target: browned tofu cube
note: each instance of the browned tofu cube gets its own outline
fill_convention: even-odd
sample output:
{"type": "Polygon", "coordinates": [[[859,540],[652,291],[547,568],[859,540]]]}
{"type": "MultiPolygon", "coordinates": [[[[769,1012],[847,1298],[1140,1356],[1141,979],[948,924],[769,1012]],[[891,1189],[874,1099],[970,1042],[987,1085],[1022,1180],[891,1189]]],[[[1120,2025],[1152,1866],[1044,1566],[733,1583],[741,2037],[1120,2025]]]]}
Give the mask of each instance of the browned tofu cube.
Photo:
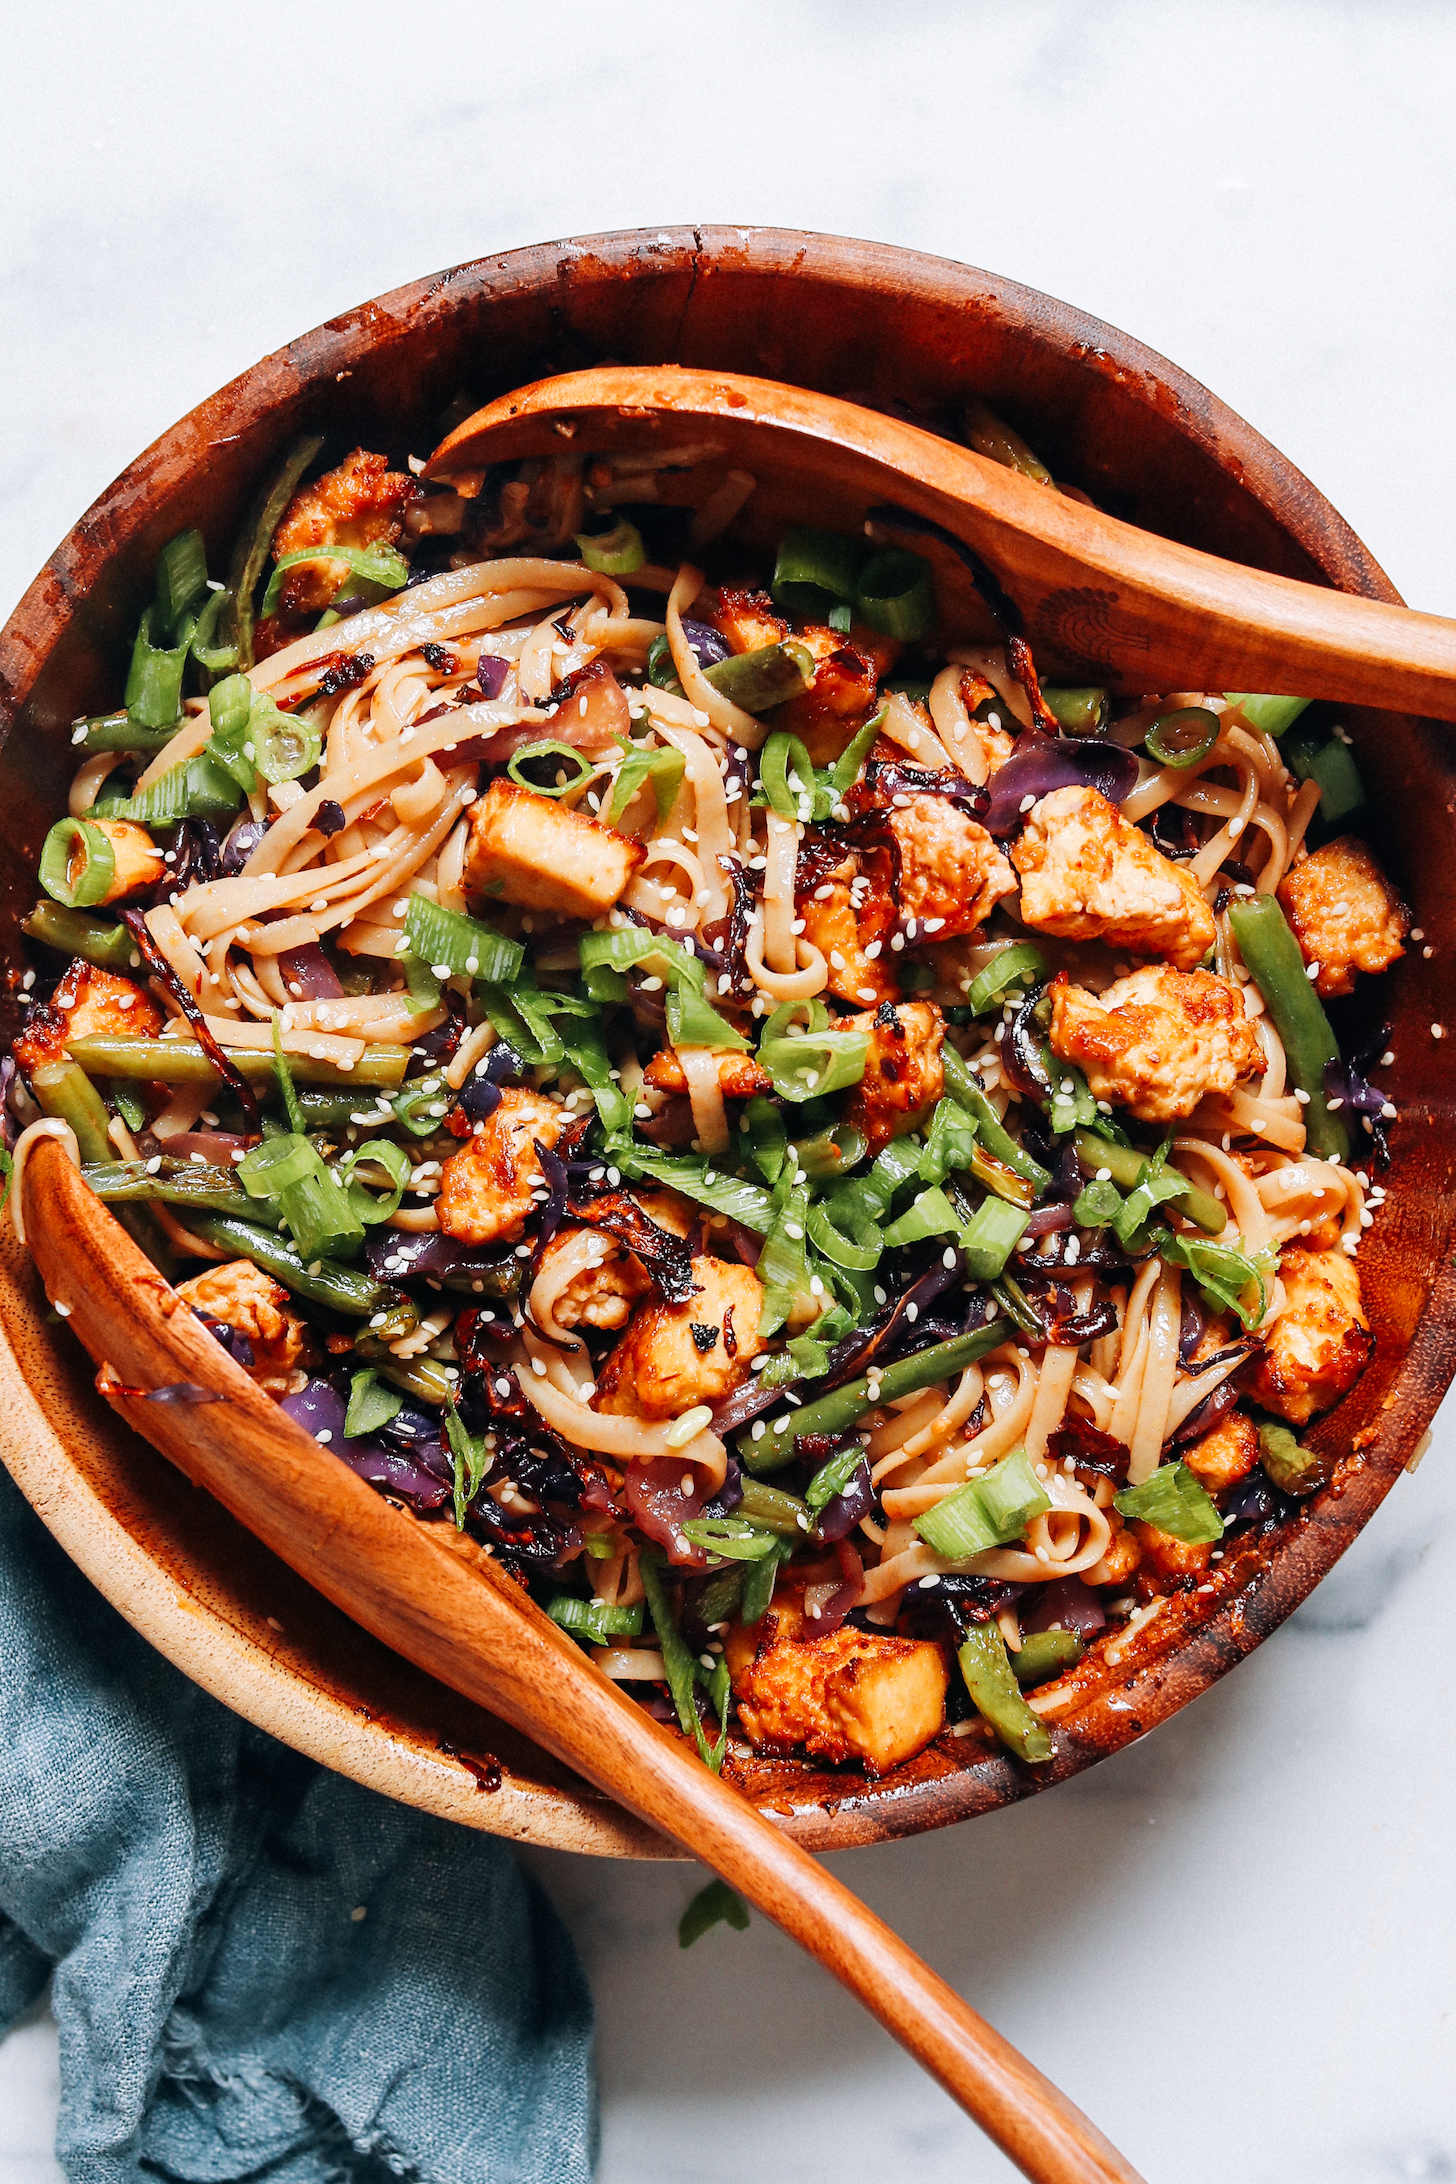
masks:
{"type": "Polygon", "coordinates": [[[1340,1248],[1316,1250],[1290,1245],[1281,1253],[1279,1273],[1285,1292],[1285,1306],[1273,1326],[1247,1389],[1252,1399],[1297,1425],[1305,1425],[1316,1413],[1329,1409],[1354,1384],[1368,1359],[1373,1339],[1362,1307],[1358,1274],[1353,1260],[1340,1248]]]}
{"type": "Polygon", "coordinates": [[[590,920],[614,906],[646,856],[645,847],[588,815],[498,777],[472,809],[463,883],[468,894],[590,920]]]}
{"type": "Polygon", "coordinates": [[[111,847],[114,863],[113,877],[97,906],[103,906],[155,888],[163,879],[166,869],[163,853],[156,844],[147,828],[134,822],[111,819],[90,819],[85,822],[105,835],[111,847]]]}
{"type": "Polygon", "coordinates": [[[762,1304],[762,1286],[751,1268],[706,1256],[693,1257],[690,1270],[698,1291],[681,1304],[654,1303],[639,1307],[624,1336],[607,1359],[598,1380],[597,1408],[603,1412],[660,1419],[678,1416],[697,1406],[718,1404],[747,1378],[749,1362],[759,1351],[758,1329],[762,1304]]]}
{"type": "Polygon", "coordinates": [[[1183,1459],[1188,1469],[1212,1496],[1225,1491],[1247,1476],[1258,1461],[1258,1440],[1253,1421],[1243,1413],[1236,1410],[1226,1415],[1215,1427],[1183,1452],[1183,1459]]]}
{"type": "Polygon", "coordinates": [[[288,1291],[250,1260],[242,1259],[209,1267],[177,1286],[177,1294],[205,1318],[225,1325],[247,1339],[254,1355],[245,1369],[265,1391],[277,1397],[296,1392],[306,1379],[302,1367],[317,1358],[317,1349],[309,1323],[292,1306],[288,1291]]]}
{"type": "Polygon", "coordinates": [[[18,1064],[28,1074],[47,1063],[62,1061],[66,1046],[73,1040],[100,1036],[154,1038],[161,1032],[162,1015],[149,998],[132,980],[75,958],[60,981],[51,1000],[32,1009],[13,1049],[18,1064]]]}
{"type": "Polygon", "coordinates": [[[883,1004],[864,1027],[869,1036],[869,1053],[863,1078],[851,1096],[844,1118],[864,1133],[871,1153],[877,1152],[893,1138],[917,1126],[941,1097],[944,1086],[944,1019],[935,1003],[883,1004]]]}
{"type": "Polygon", "coordinates": [[[847,1625],[823,1638],[806,1637],[802,1589],[782,1591],[760,1626],[733,1625],[724,1646],[742,1727],[754,1747],[784,1754],[799,1749],[834,1764],[856,1759],[872,1774],[886,1774],[921,1750],[942,1727],[948,1672],[940,1648],[933,1643],[864,1632],[847,1625]]]}
{"type": "Polygon", "coordinates": [[[461,1151],[443,1162],[437,1208],[439,1227],[445,1234],[471,1244],[517,1240],[536,1203],[533,1194],[545,1181],[533,1141],[553,1148],[566,1122],[566,1110],[537,1093],[506,1087],[496,1109],[477,1129],[461,1151]]]}

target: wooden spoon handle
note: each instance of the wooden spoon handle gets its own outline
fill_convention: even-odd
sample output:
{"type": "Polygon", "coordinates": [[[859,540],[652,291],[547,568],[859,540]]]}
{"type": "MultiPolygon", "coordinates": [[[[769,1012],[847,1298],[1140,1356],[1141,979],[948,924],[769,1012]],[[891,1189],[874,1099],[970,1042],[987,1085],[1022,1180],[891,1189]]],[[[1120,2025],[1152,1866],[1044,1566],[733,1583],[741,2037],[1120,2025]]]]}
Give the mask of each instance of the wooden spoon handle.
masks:
{"type": "Polygon", "coordinates": [[[717,1871],[836,1975],[1037,2184],[1137,2184],[1136,2174],[1093,2125],[848,1890],[622,1693],[489,1557],[446,1524],[422,1524],[330,1457],[236,1366],[90,1191],[56,1144],[41,1141],[29,1155],[18,1183],[27,1235],[48,1293],[103,1370],[101,1385],[120,1414],[339,1608],[405,1657],[515,1726],[717,1871]],[[192,1390],[182,1399],[151,1401],[138,1390],[192,1390]]]}
{"type": "Polygon", "coordinates": [[[1456,622],[1243,567],[1142,531],[915,426],[809,390],[745,376],[665,366],[612,366],[547,379],[504,396],[462,423],[432,456],[424,474],[474,490],[486,463],[577,448],[584,452],[708,442],[745,470],[775,480],[778,507],[796,496],[798,520],[858,531],[869,509],[890,502],[953,532],[986,563],[1020,611],[1031,646],[1092,682],[1114,675],[1135,691],[1187,688],[1275,690],[1456,720],[1456,622]]]}

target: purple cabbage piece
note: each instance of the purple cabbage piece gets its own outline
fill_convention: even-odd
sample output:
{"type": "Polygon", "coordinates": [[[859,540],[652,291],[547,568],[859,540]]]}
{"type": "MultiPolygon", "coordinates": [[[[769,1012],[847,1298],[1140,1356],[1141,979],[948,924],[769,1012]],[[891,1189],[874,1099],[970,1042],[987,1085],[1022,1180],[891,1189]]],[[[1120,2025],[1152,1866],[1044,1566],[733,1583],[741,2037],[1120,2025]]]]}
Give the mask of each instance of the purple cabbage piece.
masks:
{"type": "Polygon", "coordinates": [[[1227,1527],[1283,1521],[1297,1512],[1298,1503],[1278,1491],[1261,1467],[1256,1467],[1233,1490],[1222,1508],[1227,1527]]]}
{"type": "Polygon", "coordinates": [[[453,1288],[469,1291],[477,1280],[485,1286],[480,1293],[502,1297],[516,1285],[514,1254],[492,1253],[436,1231],[420,1233],[374,1228],[367,1233],[365,1244],[366,1264],[376,1280],[394,1284],[422,1279],[445,1280],[453,1288]]]}
{"type": "Polygon", "coordinates": [[[499,697],[509,676],[512,663],[507,659],[494,656],[482,655],[477,663],[475,679],[485,701],[493,701],[499,697]]]}
{"type": "Polygon", "coordinates": [[[1186,1290],[1182,1294],[1178,1356],[1180,1365],[1187,1369],[1191,1363],[1198,1344],[1207,1327],[1208,1317],[1206,1310],[1197,1296],[1186,1290]]]}
{"type": "Polygon", "coordinates": [[[722,662],[731,656],[732,649],[727,640],[715,626],[698,621],[685,619],[682,625],[684,635],[697,660],[699,667],[704,670],[722,662]]]}
{"type": "Polygon", "coordinates": [[[874,1503],[874,1494],[867,1460],[861,1460],[845,1489],[826,1504],[820,1513],[814,1532],[815,1539],[822,1543],[833,1543],[847,1537],[863,1518],[871,1513],[874,1503]]]}
{"type": "Polygon", "coordinates": [[[148,1391],[143,1400],[165,1404],[203,1404],[228,1400],[221,1393],[205,1389],[192,1382],[178,1382],[164,1385],[148,1391]]]}
{"type": "Polygon", "coordinates": [[[700,1515],[704,1516],[721,1517],[729,1515],[743,1501],[742,1468],[737,1459],[730,1454],[727,1459],[724,1481],[715,1496],[703,1505],[700,1515]]]}
{"type": "Polygon", "coordinates": [[[1346,1062],[1338,1059],[1327,1064],[1324,1075],[1324,1087],[1328,1099],[1341,1101],[1346,1112],[1359,1117],[1366,1133],[1373,1140],[1375,1164],[1381,1172],[1388,1166],[1390,1158],[1385,1110],[1388,1096],[1369,1081],[1368,1073],[1377,1064],[1390,1036],[1390,1026],[1386,1024],[1365,1040],[1346,1062]]]}
{"type": "Polygon", "coordinates": [[[236,823],[225,838],[220,852],[217,870],[220,877],[233,877],[239,874],[262,840],[268,829],[268,822],[245,817],[236,823]]]}
{"type": "Polygon", "coordinates": [[[1096,787],[1111,803],[1120,803],[1136,784],[1139,769],[1136,753],[1100,739],[1050,738],[1030,729],[1023,731],[1012,755],[990,780],[990,801],[981,822],[992,835],[1006,837],[1018,830],[1024,816],[1022,807],[1027,797],[1037,800],[1065,786],[1096,787]]]}
{"type": "Polygon", "coordinates": [[[246,1334],[227,1323],[198,1312],[193,1307],[195,1315],[235,1361],[246,1370],[255,1364],[255,1354],[251,1340],[246,1334]]]}
{"type": "Polygon", "coordinates": [[[422,1451],[407,1453],[370,1438],[346,1439],[344,1432],[345,1405],[342,1397],[328,1380],[312,1379],[300,1393],[283,1398],[281,1408],[315,1438],[328,1434],[324,1446],[370,1484],[401,1498],[422,1512],[437,1509],[451,1498],[451,1483],[426,1466],[422,1451]]]}
{"type": "Polygon", "coordinates": [[[1057,1580],[1045,1587],[1033,1608],[1021,1620],[1025,1632],[1043,1632],[1058,1626],[1085,1639],[1101,1631],[1106,1626],[1106,1617],[1099,1595],[1077,1575],[1057,1580]]]}

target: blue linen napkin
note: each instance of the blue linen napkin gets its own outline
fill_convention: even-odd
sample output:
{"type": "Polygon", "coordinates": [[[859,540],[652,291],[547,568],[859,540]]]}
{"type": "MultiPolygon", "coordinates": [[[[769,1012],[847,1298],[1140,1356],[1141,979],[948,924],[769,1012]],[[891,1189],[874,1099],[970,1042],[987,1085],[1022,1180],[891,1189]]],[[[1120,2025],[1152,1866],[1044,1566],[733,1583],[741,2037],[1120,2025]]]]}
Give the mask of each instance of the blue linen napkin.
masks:
{"type": "Polygon", "coordinates": [[[56,2150],[72,2184],[131,2184],[145,2175],[212,2182],[266,2175],[269,2184],[588,2184],[595,2153],[590,1997],[569,1939],[546,1900],[501,1842],[405,1808],[301,1758],[211,1700],[134,1634],[67,1559],[0,1469],[0,2031],[52,1982],[64,2087],[56,2150]]]}

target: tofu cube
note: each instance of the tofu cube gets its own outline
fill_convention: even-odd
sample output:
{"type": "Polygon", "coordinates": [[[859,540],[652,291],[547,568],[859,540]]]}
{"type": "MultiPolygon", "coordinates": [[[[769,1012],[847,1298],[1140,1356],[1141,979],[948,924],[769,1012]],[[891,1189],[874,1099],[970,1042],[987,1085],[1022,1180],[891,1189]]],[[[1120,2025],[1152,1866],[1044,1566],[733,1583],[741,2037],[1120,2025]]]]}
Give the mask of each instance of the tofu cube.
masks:
{"type": "Polygon", "coordinates": [[[498,776],[472,809],[463,883],[468,894],[580,919],[593,919],[615,905],[646,856],[646,847],[587,815],[498,776]]]}

